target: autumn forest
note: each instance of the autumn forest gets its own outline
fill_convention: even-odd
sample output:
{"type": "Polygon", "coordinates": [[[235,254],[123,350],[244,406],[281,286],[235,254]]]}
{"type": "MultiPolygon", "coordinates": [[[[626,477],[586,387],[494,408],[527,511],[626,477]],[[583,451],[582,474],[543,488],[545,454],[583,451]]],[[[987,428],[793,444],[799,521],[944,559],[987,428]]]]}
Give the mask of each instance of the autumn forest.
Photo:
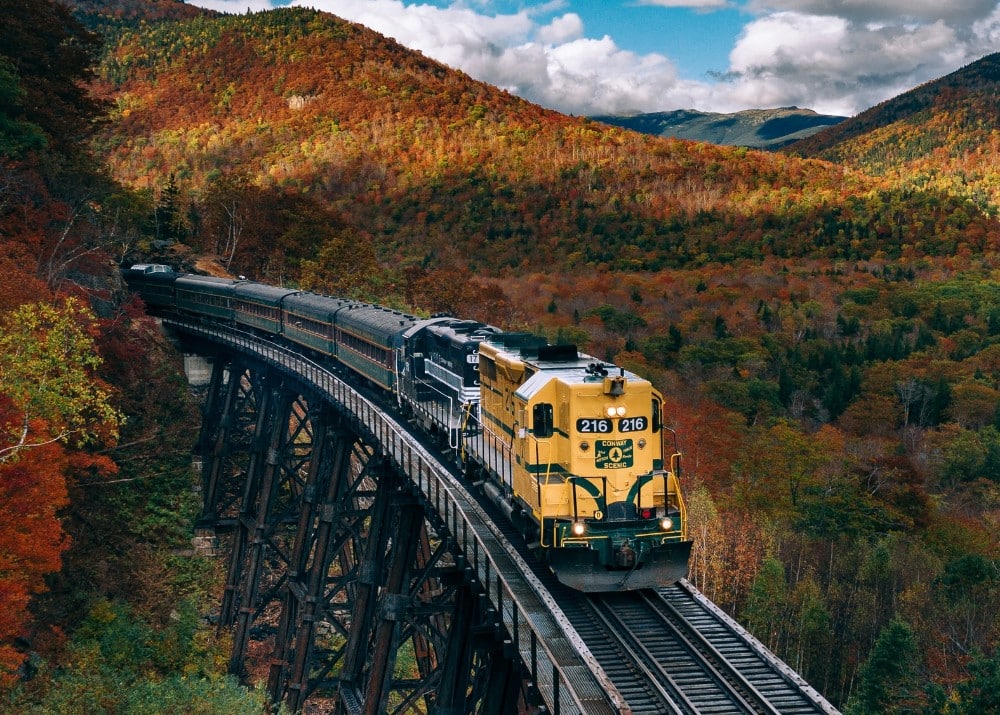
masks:
{"type": "Polygon", "coordinates": [[[446,311],[573,344],[651,378],[667,399],[667,417],[686,459],[684,480],[695,543],[689,579],[845,713],[989,713],[1000,709],[1000,105],[1000,55],[992,55],[774,153],[653,137],[543,109],[421,56],[359,25],[301,8],[224,17],[170,0],[0,1],[0,374],[0,708],[32,713],[264,712],[265,696],[224,675],[227,645],[208,623],[223,565],[189,551],[198,502],[190,460],[199,417],[174,351],[119,281],[117,267],[144,260],[363,299],[422,314],[446,311]]]}

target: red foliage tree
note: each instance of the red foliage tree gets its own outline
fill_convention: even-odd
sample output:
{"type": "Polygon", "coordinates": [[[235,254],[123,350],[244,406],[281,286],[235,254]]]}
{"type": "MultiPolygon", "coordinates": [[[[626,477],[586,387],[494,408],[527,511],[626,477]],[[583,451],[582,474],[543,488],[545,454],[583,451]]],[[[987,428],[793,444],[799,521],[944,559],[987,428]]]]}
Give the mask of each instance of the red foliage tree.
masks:
{"type": "MultiPolygon", "coordinates": [[[[68,502],[65,472],[68,466],[68,455],[61,445],[54,443],[34,450],[30,459],[11,463],[0,463],[0,685],[9,683],[23,657],[14,647],[13,642],[29,622],[28,603],[31,596],[44,590],[44,576],[59,569],[61,564],[60,556],[69,543],[62,530],[58,513],[68,502]]],[[[0,409],[11,407],[6,402],[0,409]]]]}
{"type": "Polygon", "coordinates": [[[27,606],[31,596],[45,590],[44,576],[60,569],[60,556],[68,545],[58,512],[68,504],[67,479],[80,472],[112,473],[115,468],[109,458],[78,451],[84,445],[114,442],[120,418],[94,371],[101,361],[93,355],[93,315],[70,299],[61,309],[44,304],[25,305],[0,319],[0,686],[12,679],[20,658],[14,643],[29,621],[27,606]]]}

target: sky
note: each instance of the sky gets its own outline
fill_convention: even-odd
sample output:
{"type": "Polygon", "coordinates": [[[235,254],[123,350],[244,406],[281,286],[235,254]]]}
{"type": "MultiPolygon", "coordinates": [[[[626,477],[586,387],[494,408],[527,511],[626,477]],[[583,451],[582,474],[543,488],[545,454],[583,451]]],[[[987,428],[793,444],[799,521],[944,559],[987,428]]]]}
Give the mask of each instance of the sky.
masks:
{"type": "Polygon", "coordinates": [[[1000,50],[1000,1],[984,0],[418,0],[186,0],[190,4],[235,14],[292,5],[316,8],[366,26],[451,67],[545,107],[573,115],[627,114],[689,109],[712,112],[795,106],[833,115],[852,116],[876,104],[1000,50]]]}

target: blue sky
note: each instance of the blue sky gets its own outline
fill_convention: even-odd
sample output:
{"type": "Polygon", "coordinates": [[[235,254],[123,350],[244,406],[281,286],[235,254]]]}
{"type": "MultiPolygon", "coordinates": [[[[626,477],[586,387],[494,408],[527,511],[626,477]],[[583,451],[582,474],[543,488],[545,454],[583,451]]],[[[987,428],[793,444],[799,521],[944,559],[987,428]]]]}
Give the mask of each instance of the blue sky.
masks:
{"type": "Polygon", "coordinates": [[[931,79],[942,76],[1000,49],[1000,2],[996,0],[240,0],[186,0],[191,4],[237,14],[293,4],[314,7],[369,27],[450,66],[544,106],[576,115],[619,114],[687,109],[726,112],[742,109],[799,106],[823,113],[850,116],[931,79]]]}
{"type": "MultiPolygon", "coordinates": [[[[724,72],[727,68],[727,57],[748,17],[735,5],[717,8],[710,11],[681,7],[667,7],[648,4],[586,0],[569,3],[565,6],[579,15],[590,35],[597,36],[607,34],[621,47],[640,54],[659,53],[666,55],[675,63],[681,75],[689,79],[707,79],[710,72],[724,72]]],[[[449,3],[435,3],[444,7],[449,3]]]]}

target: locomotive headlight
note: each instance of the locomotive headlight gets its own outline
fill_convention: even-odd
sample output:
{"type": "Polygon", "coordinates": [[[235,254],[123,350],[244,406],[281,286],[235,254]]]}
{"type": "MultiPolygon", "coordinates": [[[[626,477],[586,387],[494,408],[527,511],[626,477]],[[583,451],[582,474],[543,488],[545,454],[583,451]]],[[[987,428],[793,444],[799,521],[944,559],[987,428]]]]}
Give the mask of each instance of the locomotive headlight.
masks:
{"type": "Polygon", "coordinates": [[[622,405],[615,408],[616,415],[619,417],[623,417],[627,414],[626,406],[622,405]]]}
{"type": "Polygon", "coordinates": [[[616,416],[617,412],[616,407],[614,406],[608,406],[606,409],[606,413],[609,418],[612,418],[616,416]]]}
{"type": "Polygon", "coordinates": [[[669,531],[673,529],[673,520],[669,517],[665,517],[660,520],[660,526],[661,530],[665,531],[669,531]]]}
{"type": "Polygon", "coordinates": [[[581,521],[577,521],[572,523],[571,529],[571,533],[575,536],[583,536],[586,531],[586,527],[585,523],[581,521]]]}

